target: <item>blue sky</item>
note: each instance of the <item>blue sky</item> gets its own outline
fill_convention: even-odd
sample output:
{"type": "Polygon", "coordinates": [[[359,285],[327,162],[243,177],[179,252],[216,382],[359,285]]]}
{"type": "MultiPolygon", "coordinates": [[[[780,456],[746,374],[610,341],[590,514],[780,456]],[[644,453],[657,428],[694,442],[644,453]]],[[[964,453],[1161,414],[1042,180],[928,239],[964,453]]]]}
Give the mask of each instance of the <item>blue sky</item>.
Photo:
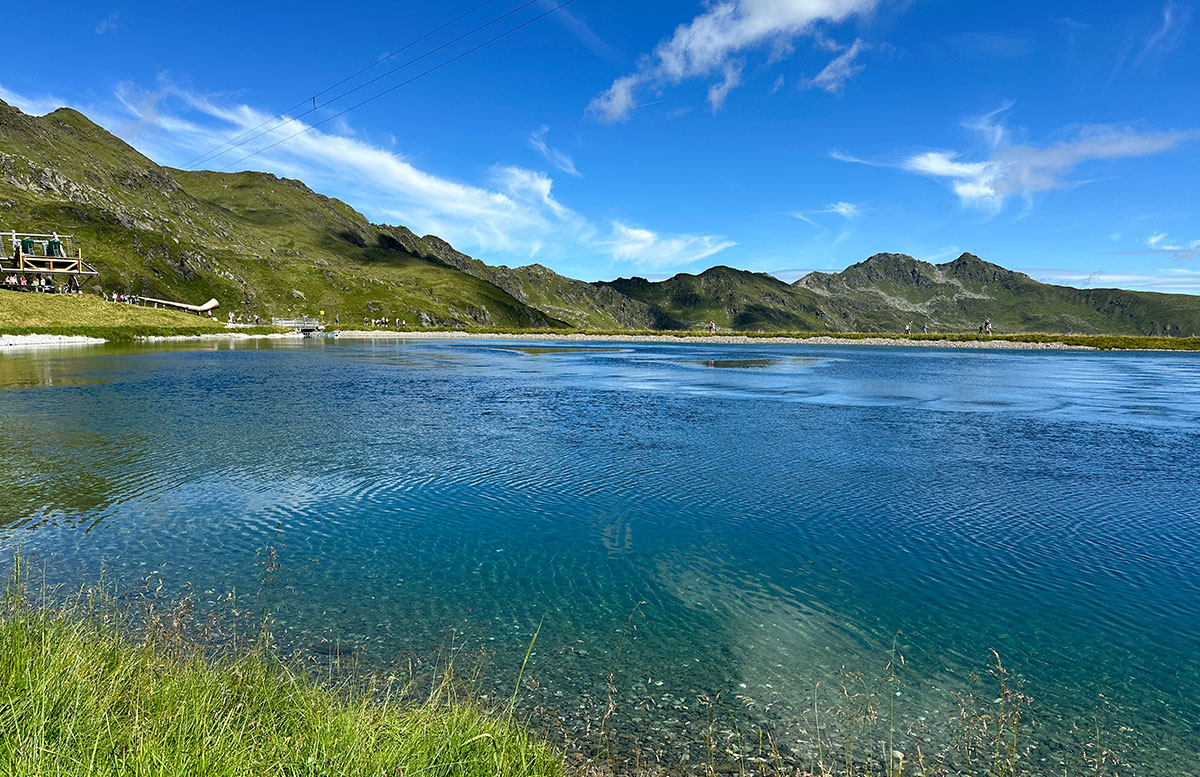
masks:
{"type": "Polygon", "coordinates": [[[1200,0],[1153,2],[878,0],[578,0],[536,21],[563,0],[448,0],[444,3],[245,4],[25,3],[6,8],[6,28],[25,31],[29,56],[9,56],[0,75],[0,98],[34,114],[74,106],[160,163],[179,168],[297,103],[262,136],[193,165],[210,169],[259,169],[302,179],[316,190],[344,200],[373,219],[443,236],[461,250],[494,264],[540,264],[588,280],[636,274],[652,278],[724,264],[793,279],[812,269],[838,270],[883,250],[944,262],[965,250],[1049,282],[1200,293],[1200,36],[1200,0]],[[528,21],[532,23],[470,54],[468,50],[528,21]],[[368,71],[326,93],[325,88],[372,64],[368,71]],[[390,59],[384,56],[429,35],[390,59]],[[386,89],[393,91],[341,113],[386,89]]]}

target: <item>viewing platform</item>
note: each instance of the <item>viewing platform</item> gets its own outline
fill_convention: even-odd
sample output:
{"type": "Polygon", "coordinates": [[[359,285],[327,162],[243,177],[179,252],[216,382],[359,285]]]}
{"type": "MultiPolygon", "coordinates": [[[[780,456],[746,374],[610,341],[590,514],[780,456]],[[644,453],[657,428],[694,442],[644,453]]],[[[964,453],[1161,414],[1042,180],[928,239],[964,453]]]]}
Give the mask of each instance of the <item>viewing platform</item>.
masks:
{"type": "MultiPolygon", "coordinates": [[[[99,277],[98,270],[82,260],[82,250],[74,245],[73,235],[23,233],[9,231],[1,234],[10,242],[10,251],[0,259],[0,276],[9,276],[43,278],[50,276],[61,276],[65,279],[69,288],[78,289],[79,278],[99,277]]],[[[27,284],[18,284],[29,289],[27,284]]]]}

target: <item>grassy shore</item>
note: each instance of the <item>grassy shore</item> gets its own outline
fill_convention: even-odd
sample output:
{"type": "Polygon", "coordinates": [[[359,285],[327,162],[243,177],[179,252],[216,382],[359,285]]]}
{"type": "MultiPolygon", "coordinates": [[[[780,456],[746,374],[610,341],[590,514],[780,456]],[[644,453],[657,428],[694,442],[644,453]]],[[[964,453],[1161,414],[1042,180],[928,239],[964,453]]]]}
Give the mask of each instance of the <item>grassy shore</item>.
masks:
{"type": "Polygon", "coordinates": [[[407,696],[402,684],[353,689],[327,687],[292,672],[262,649],[235,658],[211,659],[197,649],[133,639],[74,610],[29,608],[10,604],[0,623],[0,773],[27,777],[119,775],[304,775],[310,777],[342,775],[428,775],[434,777],[517,775],[557,777],[563,773],[563,759],[531,736],[508,714],[490,715],[468,702],[453,699],[445,684],[417,703],[407,696]]]}
{"type": "Polygon", "coordinates": [[[93,337],[113,341],[131,341],[139,338],[153,336],[193,335],[226,332],[225,327],[211,319],[178,311],[106,302],[98,297],[90,295],[55,295],[25,292],[0,291],[0,335],[27,335],[34,334],[93,337]]]}
{"type": "MultiPolygon", "coordinates": [[[[0,335],[20,335],[39,334],[94,337],[112,341],[130,341],[151,336],[181,336],[230,333],[223,325],[214,320],[177,311],[109,303],[90,295],[52,295],[0,291],[0,335]]],[[[847,332],[769,332],[747,331],[709,333],[705,331],[526,329],[504,328],[473,328],[467,329],[413,328],[405,332],[505,336],[536,336],[558,338],[614,337],[697,338],[808,341],[831,338],[841,341],[916,345],[942,343],[979,345],[1032,344],[1061,345],[1102,350],[1145,350],[1200,351],[1200,338],[1081,334],[1019,333],[982,336],[973,332],[914,334],[847,332]]],[[[260,334],[282,331],[272,326],[236,329],[242,334],[260,334]]],[[[396,335],[398,329],[376,330],[396,335]]]]}
{"type": "Polygon", "coordinates": [[[1121,335],[1022,333],[1002,334],[986,336],[975,333],[953,333],[905,334],[857,332],[798,332],[720,331],[713,333],[700,330],[673,331],[667,330],[585,330],[480,328],[462,329],[428,328],[399,330],[366,328],[355,326],[355,330],[385,334],[421,334],[509,336],[533,336],[551,339],[608,338],[709,339],[720,342],[736,339],[772,341],[821,341],[825,339],[870,343],[927,345],[941,343],[950,343],[986,347],[990,345],[1021,344],[1059,345],[1100,350],[1137,350],[1200,351],[1200,338],[1135,336],[1121,335]]]}

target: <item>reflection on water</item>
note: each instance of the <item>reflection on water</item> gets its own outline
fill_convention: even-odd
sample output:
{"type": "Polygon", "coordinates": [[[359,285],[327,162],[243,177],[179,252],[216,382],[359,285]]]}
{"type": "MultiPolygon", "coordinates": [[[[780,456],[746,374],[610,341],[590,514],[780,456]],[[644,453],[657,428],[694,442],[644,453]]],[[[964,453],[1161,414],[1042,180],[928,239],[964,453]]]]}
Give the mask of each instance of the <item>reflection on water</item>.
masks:
{"type": "Polygon", "coordinates": [[[1144,773],[1173,774],[1163,765],[1199,759],[1200,528],[1195,521],[1200,441],[1200,361],[1189,355],[952,351],[776,345],[661,344],[529,348],[504,342],[314,342],[197,349],[101,348],[83,353],[30,353],[0,357],[0,449],[11,486],[0,493],[3,541],[43,557],[53,580],[76,583],[106,576],[133,586],[153,569],[171,590],[257,591],[262,583],[256,553],[271,544],[282,562],[272,606],[282,643],[320,653],[348,645],[373,666],[445,648],[486,649],[493,661],[483,680],[507,695],[535,629],[543,623],[531,664],[540,705],[559,720],[604,711],[612,675],[622,728],[685,749],[713,719],[695,698],[720,694],[741,714],[789,719],[843,669],[876,671],[896,637],[911,667],[902,712],[945,718],[947,698],[995,649],[1029,680],[1051,742],[1074,720],[1086,719],[1103,692],[1137,734],[1144,773]]]}

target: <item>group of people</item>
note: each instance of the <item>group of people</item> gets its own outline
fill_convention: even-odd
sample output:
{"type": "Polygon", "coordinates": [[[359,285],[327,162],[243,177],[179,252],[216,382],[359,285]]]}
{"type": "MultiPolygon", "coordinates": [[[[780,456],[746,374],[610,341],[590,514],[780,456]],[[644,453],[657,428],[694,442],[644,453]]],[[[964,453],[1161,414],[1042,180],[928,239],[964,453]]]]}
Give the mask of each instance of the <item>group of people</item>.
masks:
{"type": "Polygon", "coordinates": [[[5,288],[20,290],[29,290],[53,292],[57,290],[53,283],[47,278],[39,276],[30,276],[23,274],[19,275],[15,274],[10,274],[5,277],[4,284],[5,288]]]}
{"type": "MultiPolygon", "coordinates": [[[[402,321],[398,326],[390,317],[384,317],[376,319],[372,319],[368,317],[364,317],[364,325],[378,328],[381,327],[385,328],[393,326],[403,327],[406,326],[406,321],[402,321]]],[[[340,323],[340,317],[338,317],[337,323],[340,323]]]]}
{"type": "Polygon", "coordinates": [[[110,301],[115,303],[136,304],[141,300],[137,295],[122,294],[114,290],[110,296],[107,292],[102,292],[105,301],[110,301]]]}

